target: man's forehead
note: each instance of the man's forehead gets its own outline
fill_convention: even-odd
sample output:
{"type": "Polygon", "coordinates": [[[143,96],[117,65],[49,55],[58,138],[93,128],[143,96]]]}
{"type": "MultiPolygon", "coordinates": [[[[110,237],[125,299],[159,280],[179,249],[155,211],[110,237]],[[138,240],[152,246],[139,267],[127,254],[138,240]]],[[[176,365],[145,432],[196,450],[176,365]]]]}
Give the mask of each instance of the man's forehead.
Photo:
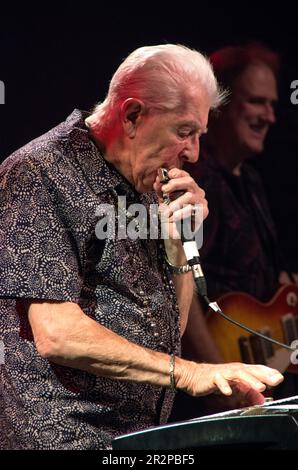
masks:
{"type": "Polygon", "coordinates": [[[270,95],[274,99],[278,99],[277,90],[277,82],[275,76],[273,72],[269,67],[264,64],[252,64],[247,67],[235,82],[234,91],[244,92],[249,95],[263,95],[265,96],[270,95]]]}

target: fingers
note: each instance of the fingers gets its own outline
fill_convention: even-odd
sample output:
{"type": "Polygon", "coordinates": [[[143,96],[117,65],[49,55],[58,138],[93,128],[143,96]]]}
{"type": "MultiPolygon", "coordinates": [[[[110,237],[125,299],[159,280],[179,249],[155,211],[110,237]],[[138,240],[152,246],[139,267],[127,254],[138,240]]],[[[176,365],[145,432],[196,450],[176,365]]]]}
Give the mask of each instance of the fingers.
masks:
{"type": "Polygon", "coordinates": [[[238,382],[238,381],[259,392],[263,392],[266,388],[266,385],[260,380],[253,375],[248,372],[244,370],[239,370],[235,377],[235,378],[230,379],[238,382]]]}
{"type": "Polygon", "coordinates": [[[217,372],[214,377],[214,383],[222,394],[227,395],[232,395],[232,389],[229,384],[229,383],[220,372],[217,372]]]}
{"type": "Polygon", "coordinates": [[[173,212],[171,210],[171,205],[159,204],[159,210],[160,220],[163,234],[166,238],[172,238],[172,236],[170,237],[170,233],[174,230],[173,225],[175,228],[175,234],[174,238],[178,238],[182,237],[179,235],[183,229],[185,237],[194,236],[199,229],[202,224],[205,217],[205,210],[206,210],[202,204],[198,204],[194,205],[189,204],[184,207],[173,212]]]}
{"type": "Polygon", "coordinates": [[[184,177],[185,176],[189,176],[189,173],[183,169],[173,168],[168,171],[168,174],[171,179],[180,178],[184,177]]]}
{"type": "Polygon", "coordinates": [[[264,404],[265,399],[262,393],[257,391],[242,383],[238,383],[231,386],[232,390],[232,395],[228,397],[220,395],[214,395],[218,402],[225,403],[225,409],[234,409],[238,408],[247,407],[264,404]]]}
{"type": "Polygon", "coordinates": [[[231,390],[231,384],[238,384],[246,387],[248,391],[251,389],[259,393],[264,391],[266,389],[266,385],[275,386],[279,384],[283,380],[283,376],[276,370],[262,365],[230,364],[226,364],[228,365],[217,371],[214,378],[214,382],[218,387],[220,391],[226,395],[230,394],[227,385],[228,384],[231,390]]]}
{"type": "Polygon", "coordinates": [[[251,374],[252,374],[260,380],[268,385],[273,386],[275,386],[282,382],[284,379],[283,375],[277,370],[263,365],[251,365],[243,364],[243,365],[247,371],[251,374]]]}
{"type": "Polygon", "coordinates": [[[231,396],[242,398],[245,403],[256,405],[264,403],[264,398],[262,392],[266,389],[266,385],[274,386],[279,384],[283,380],[283,376],[276,370],[262,365],[249,365],[241,363],[215,364],[200,364],[180,359],[177,363],[177,372],[176,383],[177,387],[194,396],[198,396],[207,395],[218,392],[226,396],[231,396]]]}
{"type": "MultiPolygon", "coordinates": [[[[179,192],[178,197],[174,198],[169,205],[169,206],[173,212],[189,204],[193,205],[198,204],[202,204],[206,202],[205,197],[205,192],[201,189],[198,186],[197,189],[196,193],[194,193],[190,191],[182,192],[184,193],[179,192]]],[[[173,194],[168,191],[164,191],[169,194],[173,194]]],[[[167,185],[162,187],[164,189],[167,185]]]]}
{"type": "Polygon", "coordinates": [[[170,238],[179,239],[180,235],[176,225],[179,222],[188,220],[187,225],[183,225],[183,229],[188,230],[188,234],[195,234],[199,229],[203,221],[208,216],[208,204],[205,198],[205,192],[196,183],[186,171],[175,168],[168,171],[169,176],[169,180],[166,184],[162,184],[158,175],[153,187],[157,194],[160,202],[159,207],[159,211],[163,234],[164,238],[170,238]],[[165,208],[163,201],[166,193],[168,202],[165,208]]]}
{"type": "MultiPolygon", "coordinates": [[[[204,208],[202,204],[196,204],[195,206],[191,204],[185,204],[182,209],[180,209],[176,206],[177,207],[174,211],[170,212],[171,216],[170,214],[169,220],[170,222],[174,221],[174,222],[191,217],[195,217],[196,221],[200,222],[200,224],[203,220],[203,218],[204,208]]],[[[171,211],[171,204],[168,206],[171,211]]]]}
{"type": "Polygon", "coordinates": [[[241,370],[237,370],[239,371],[231,373],[230,371],[216,372],[214,379],[215,384],[224,395],[232,395],[232,390],[231,386],[234,382],[236,384],[239,383],[245,385],[248,390],[252,389],[258,392],[262,392],[266,389],[266,385],[265,385],[260,381],[255,378],[249,374],[241,370]]]}
{"type": "Polygon", "coordinates": [[[171,201],[168,206],[174,217],[168,221],[172,222],[185,219],[191,215],[192,215],[193,206],[200,206],[197,214],[196,215],[196,220],[195,227],[199,227],[204,218],[206,218],[208,214],[208,204],[205,198],[205,191],[199,187],[191,176],[185,171],[174,168],[174,169],[169,170],[169,176],[171,179],[165,184],[161,184],[159,176],[158,175],[153,186],[160,198],[164,192],[168,195],[171,201]]]}
{"type": "Polygon", "coordinates": [[[205,197],[205,192],[199,187],[195,181],[186,171],[175,168],[169,170],[168,173],[170,180],[165,184],[161,182],[158,175],[153,186],[155,191],[159,193],[164,192],[169,193],[173,193],[177,191],[183,191],[183,193],[188,193],[191,195],[191,199],[188,199],[187,203],[193,204],[201,202],[205,197]]]}
{"type": "Polygon", "coordinates": [[[262,405],[265,403],[265,399],[262,393],[252,389],[249,389],[244,392],[243,391],[242,406],[262,405]]]}
{"type": "MultiPolygon", "coordinates": [[[[169,180],[169,182],[161,186],[162,193],[163,192],[175,195],[174,196],[173,200],[178,201],[181,197],[181,193],[183,196],[187,195],[187,203],[195,204],[200,202],[205,199],[205,191],[197,185],[195,181],[189,176],[181,178],[169,180]],[[177,197],[175,197],[177,193],[177,197]]],[[[184,198],[181,202],[181,204],[185,203],[184,198]]]]}
{"type": "MultiPolygon", "coordinates": [[[[179,179],[184,177],[188,177],[188,182],[189,184],[192,179],[190,176],[186,171],[177,169],[178,168],[174,168],[168,171],[168,175],[170,179],[170,181],[175,181],[174,185],[176,188],[177,181],[179,181],[179,179]]],[[[162,183],[159,175],[157,174],[153,187],[156,192],[161,192],[161,188],[166,184],[162,183]]],[[[187,180],[186,182],[186,186],[185,188],[185,182],[182,188],[181,186],[180,189],[186,191],[187,184],[187,180]]],[[[171,189],[172,192],[175,189],[171,189]]],[[[177,190],[179,189],[177,186],[177,190]]]]}

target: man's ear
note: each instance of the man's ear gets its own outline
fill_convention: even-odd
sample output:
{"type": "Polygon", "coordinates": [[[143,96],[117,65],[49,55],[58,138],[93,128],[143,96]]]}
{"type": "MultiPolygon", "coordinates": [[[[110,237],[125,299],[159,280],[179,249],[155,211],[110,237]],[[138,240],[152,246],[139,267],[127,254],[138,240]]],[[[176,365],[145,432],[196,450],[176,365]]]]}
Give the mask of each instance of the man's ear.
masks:
{"type": "Polygon", "coordinates": [[[135,98],[128,98],[122,103],[121,108],[121,120],[125,133],[131,138],[135,137],[136,130],[138,126],[145,109],[144,103],[140,100],[135,98]]]}

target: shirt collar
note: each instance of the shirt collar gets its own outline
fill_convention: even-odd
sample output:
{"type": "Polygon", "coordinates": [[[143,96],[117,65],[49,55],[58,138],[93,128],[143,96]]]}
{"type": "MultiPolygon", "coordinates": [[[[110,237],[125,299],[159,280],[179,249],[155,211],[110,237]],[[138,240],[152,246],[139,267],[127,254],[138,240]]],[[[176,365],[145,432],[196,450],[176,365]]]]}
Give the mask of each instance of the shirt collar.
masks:
{"type": "Polygon", "coordinates": [[[75,109],[65,121],[63,135],[69,140],[74,153],[74,157],[83,172],[86,179],[96,194],[100,194],[109,190],[119,187],[121,192],[128,193],[132,195],[138,195],[131,185],[116,169],[113,165],[106,161],[101,151],[91,138],[89,134],[87,126],[85,124],[85,119],[91,114],[87,112],[75,109]]]}

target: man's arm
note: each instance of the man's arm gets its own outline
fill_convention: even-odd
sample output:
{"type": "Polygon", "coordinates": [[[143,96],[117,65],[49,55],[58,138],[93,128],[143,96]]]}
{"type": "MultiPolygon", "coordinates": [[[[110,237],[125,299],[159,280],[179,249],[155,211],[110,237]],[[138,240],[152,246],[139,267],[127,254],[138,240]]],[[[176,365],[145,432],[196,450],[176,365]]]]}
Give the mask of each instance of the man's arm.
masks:
{"type": "Polygon", "coordinates": [[[29,320],[32,330],[37,350],[42,357],[58,364],[88,371],[98,376],[103,376],[123,380],[153,383],[162,386],[169,386],[170,382],[169,375],[169,357],[165,354],[155,352],[132,343],[101,325],[86,315],[76,303],[68,302],[40,302],[31,302],[29,309],[29,320]]]}
{"type": "Polygon", "coordinates": [[[209,330],[205,317],[204,311],[197,293],[195,291],[193,297],[191,304],[186,329],[182,338],[182,354],[183,358],[200,362],[223,363],[224,359],[218,350],[209,330]]]}
{"type": "MultiPolygon", "coordinates": [[[[153,385],[166,387],[170,385],[170,376],[169,369],[170,357],[166,354],[144,348],[129,341],[104,327],[86,315],[77,304],[70,302],[55,302],[33,301],[29,306],[29,320],[38,352],[44,358],[61,365],[85,370],[98,376],[110,377],[115,379],[149,383],[153,385]]],[[[265,391],[266,385],[274,386],[281,382],[283,378],[279,372],[264,366],[247,365],[238,363],[217,365],[213,364],[199,364],[176,357],[175,374],[175,381],[177,388],[195,396],[210,394],[218,390],[225,395],[231,395],[234,386],[239,384],[257,393],[258,400],[263,401],[260,392],[265,391]]]]}
{"type": "MultiPolygon", "coordinates": [[[[188,321],[188,317],[192,298],[194,290],[194,284],[192,271],[187,273],[179,274],[173,274],[172,276],[175,288],[177,300],[178,305],[180,313],[180,332],[182,337],[188,321]]],[[[172,239],[164,240],[167,257],[171,264],[175,266],[183,266],[187,264],[187,260],[183,249],[182,244],[180,239],[174,240],[172,239]]]]}

